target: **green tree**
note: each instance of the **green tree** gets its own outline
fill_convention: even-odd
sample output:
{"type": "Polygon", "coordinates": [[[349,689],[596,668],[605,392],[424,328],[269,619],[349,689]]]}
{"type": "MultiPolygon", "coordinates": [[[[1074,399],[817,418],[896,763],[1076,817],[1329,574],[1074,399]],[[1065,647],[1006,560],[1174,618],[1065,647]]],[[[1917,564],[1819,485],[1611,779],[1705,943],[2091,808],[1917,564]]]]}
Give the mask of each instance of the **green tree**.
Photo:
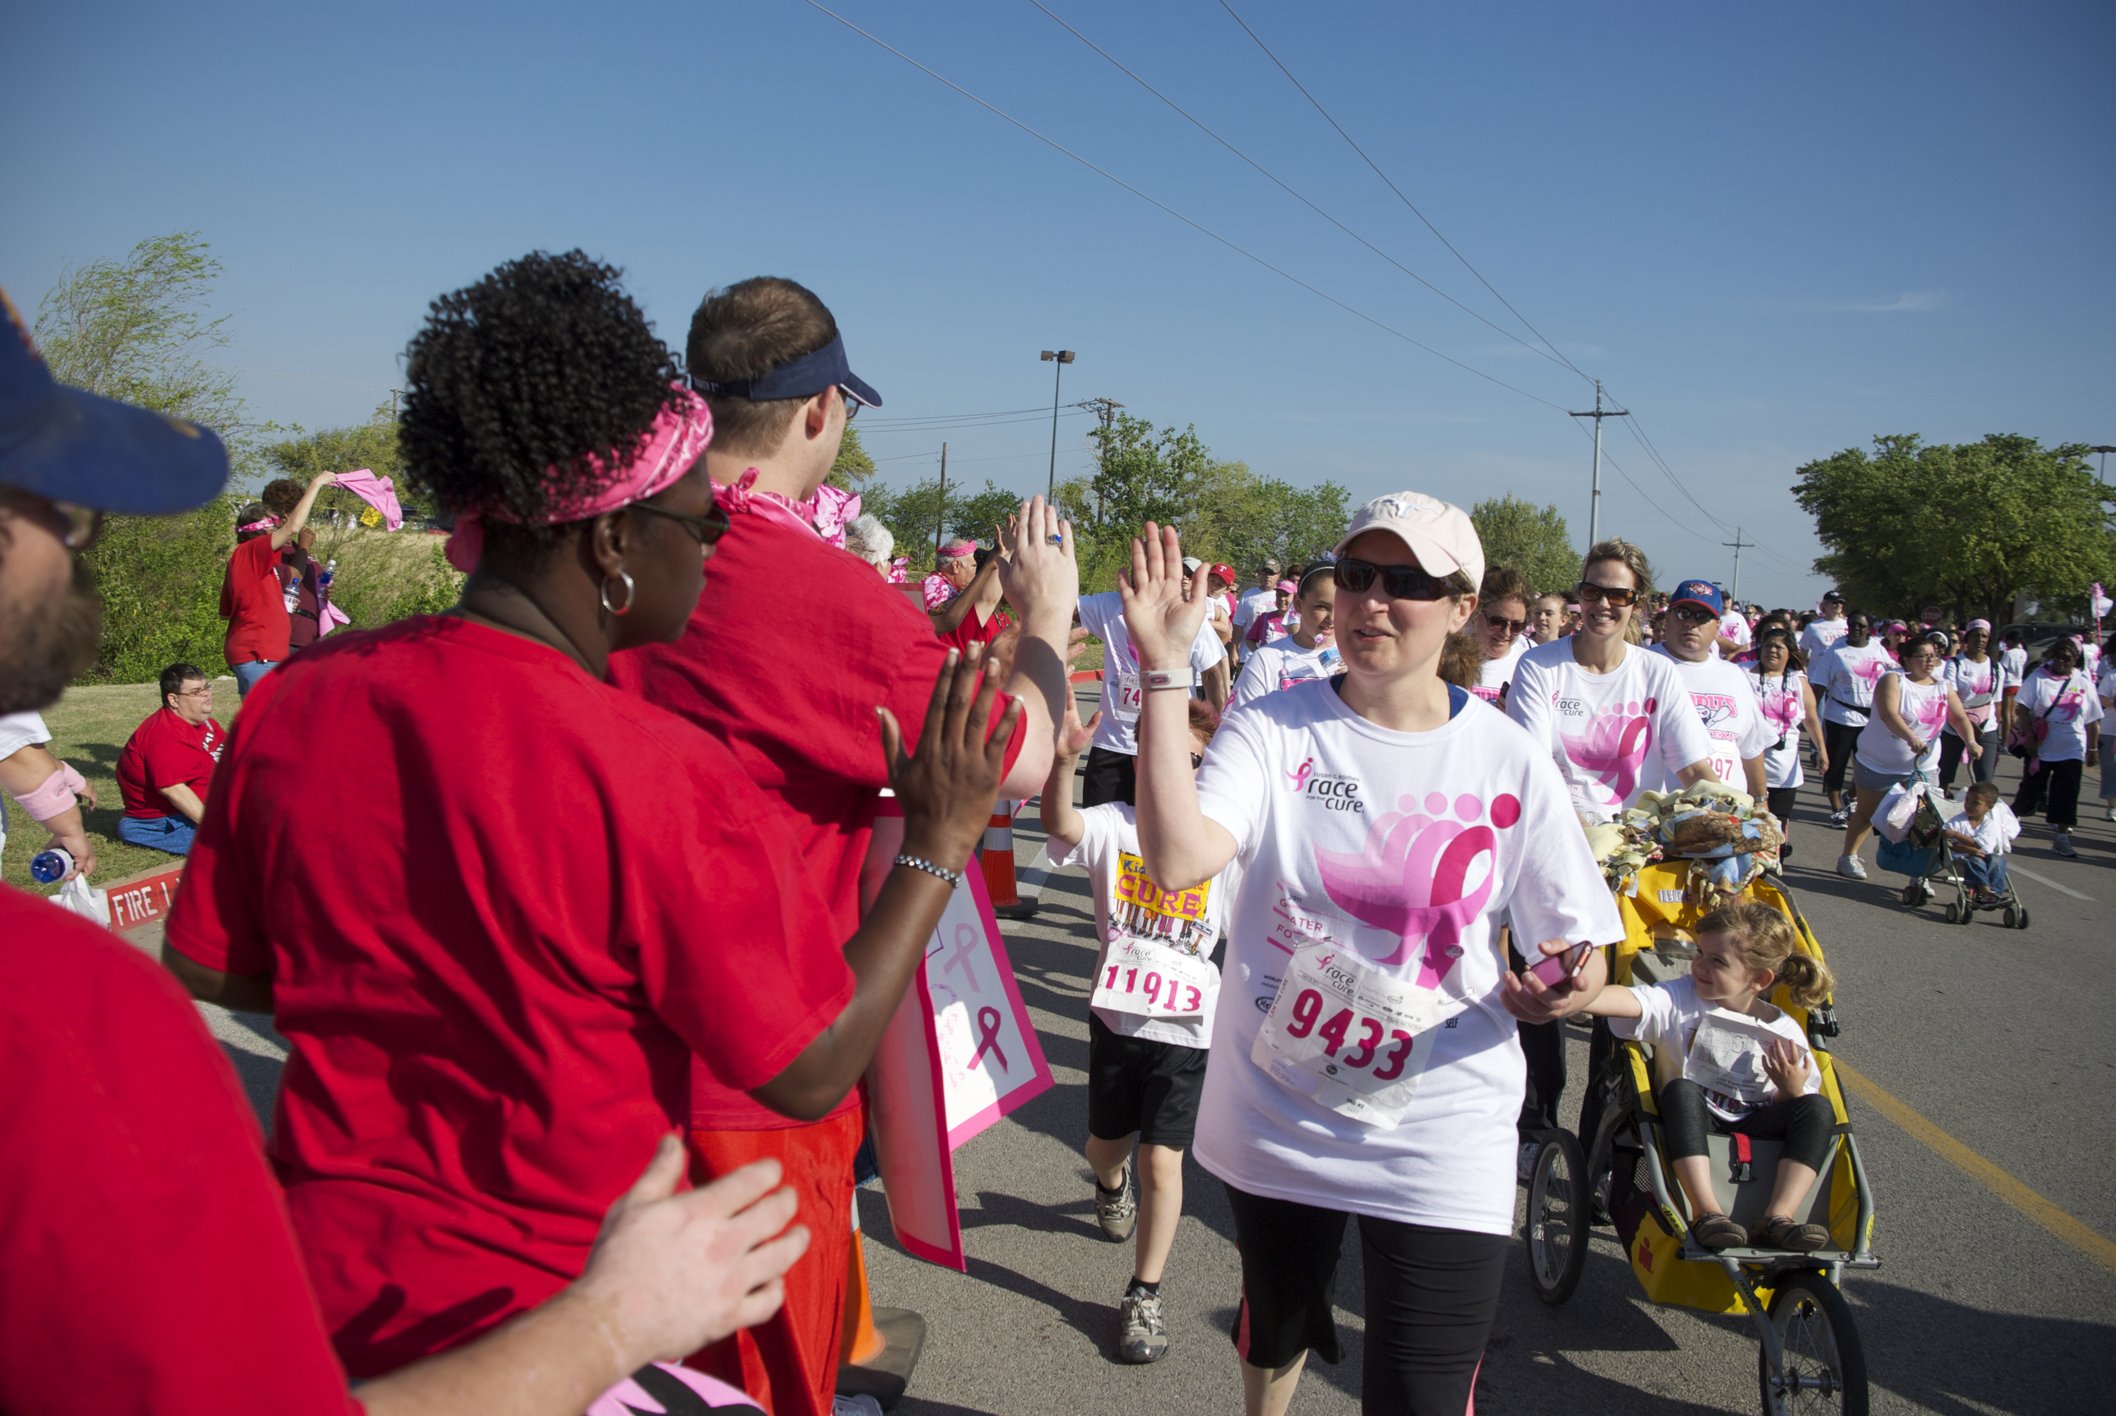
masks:
{"type": "Polygon", "coordinates": [[[999,488],[988,478],[982,491],[958,497],[952,493],[948,510],[948,531],[955,536],[991,543],[995,528],[1016,513],[1023,498],[1012,491],[999,488]]]}
{"type": "Polygon", "coordinates": [[[825,481],[844,490],[864,493],[866,484],[874,475],[877,467],[871,456],[866,453],[856,428],[848,425],[838,453],[825,481]]]}
{"type": "Polygon", "coordinates": [[[198,232],[181,232],[142,240],[123,261],[98,261],[66,272],[40,305],[34,333],[49,368],[60,381],[213,429],[226,444],[239,472],[253,471],[256,440],[274,429],[249,421],[234,375],[207,362],[229,343],[228,316],[209,316],[209,300],[222,268],[198,232]]]}
{"type": "Polygon", "coordinates": [[[1580,578],[1582,553],[1573,547],[1565,519],[1553,504],[1540,507],[1508,494],[1475,503],[1469,514],[1481,540],[1487,566],[1508,566],[1520,572],[1534,592],[1566,591],[1580,578]]]}
{"type": "Polygon", "coordinates": [[[1827,549],[1815,565],[1864,608],[1912,617],[1924,606],[1943,607],[1959,617],[1982,615],[2003,623],[2017,597],[2029,594],[2052,606],[2080,606],[2090,581],[2116,579],[2116,540],[2107,503],[2080,444],[2047,448],[2023,435],[1987,435],[1980,443],[1924,446],[1915,434],[1874,438],[1874,452],[1852,448],[1801,466],[1793,492],[1802,507],[1815,517],[1818,537],[1827,549]]]}

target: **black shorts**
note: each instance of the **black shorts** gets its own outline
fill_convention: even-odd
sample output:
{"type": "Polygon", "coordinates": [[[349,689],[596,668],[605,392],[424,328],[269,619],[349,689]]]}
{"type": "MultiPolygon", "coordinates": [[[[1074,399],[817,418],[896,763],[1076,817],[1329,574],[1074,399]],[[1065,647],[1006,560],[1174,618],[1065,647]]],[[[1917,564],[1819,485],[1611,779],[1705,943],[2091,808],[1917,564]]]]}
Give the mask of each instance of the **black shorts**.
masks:
{"type": "Polygon", "coordinates": [[[1137,1132],[1140,1143],[1187,1150],[1193,1141],[1209,1052],[1205,1049],[1119,1035],[1091,1012],[1089,1019],[1088,1107],[1090,1136],[1103,1140],[1120,1140],[1137,1132]]]}
{"type": "MultiPolygon", "coordinates": [[[[1361,1392],[1363,1413],[1464,1413],[1496,1314],[1509,1237],[1358,1216],[1365,1286],[1366,1326],[1361,1392]]],[[[1348,1213],[1250,1194],[1227,1185],[1242,1273],[1242,1292],[1232,1336],[1245,1364],[1276,1371],[1311,1349],[1327,1363],[1342,1358],[1333,1309],[1334,1282],[1348,1213]]]]}
{"type": "Polygon", "coordinates": [[[1136,756],[1097,746],[1090,749],[1082,774],[1082,806],[1090,806],[1114,802],[1136,805],[1136,756]]]}

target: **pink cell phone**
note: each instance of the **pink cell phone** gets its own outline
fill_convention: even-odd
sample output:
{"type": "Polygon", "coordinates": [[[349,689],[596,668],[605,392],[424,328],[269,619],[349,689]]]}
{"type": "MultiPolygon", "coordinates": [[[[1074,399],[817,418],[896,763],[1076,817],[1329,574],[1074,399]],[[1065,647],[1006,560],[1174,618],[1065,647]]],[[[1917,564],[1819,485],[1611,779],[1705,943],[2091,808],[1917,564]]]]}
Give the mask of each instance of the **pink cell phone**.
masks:
{"type": "Polygon", "coordinates": [[[1574,946],[1565,953],[1557,956],[1546,956],[1526,970],[1550,988],[1575,984],[1584,970],[1593,945],[1584,942],[1574,946]]]}

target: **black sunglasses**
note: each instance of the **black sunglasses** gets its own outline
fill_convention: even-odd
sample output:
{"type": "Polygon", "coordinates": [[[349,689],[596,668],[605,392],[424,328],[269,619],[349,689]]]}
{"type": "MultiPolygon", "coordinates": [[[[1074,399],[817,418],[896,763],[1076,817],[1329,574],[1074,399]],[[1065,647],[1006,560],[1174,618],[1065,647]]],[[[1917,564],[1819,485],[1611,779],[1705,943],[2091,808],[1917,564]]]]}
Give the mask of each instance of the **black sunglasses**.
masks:
{"type": "Polygon", "coordinates": [[[646,502],[633,503],[627,508],[678,523],[703,547],[715,543],[730,528],[726,510],[715,500],[706,516],[694,516],[672,512],[646,502]]]}
{"type": "Polygon", "coordinates": [[[1483,617],[1488,625],[1494,629],[1510,635],[1518,634],[1526,628],[1528,621],[1524,619],[1510,619],[1503,616],[1487,612],[1483,617]]]}
{"type": "Polygon", "coordinates": [[[1388,598],[1430,602],[1449,597],[1456,593],[1446,577],[1436,577],[1416,566],[1381,566],[1359,559],[1340,559],[1333,567],[1334,584],[1339,588],[1357,594],[1370,590],[1378,575],[1388,598]]]}
{"type": "Polygon", "coordinates": [[[100,510],[19,490],[9,490],[4,494],[5,500],[27,516],[43,522],[68,550],[81,551],[92,546],[101,531],[105,514],[100,510]]]}
{"type": "Polygon", "coordinates": [[[1639,591],[1634,588],[1609,587],[1583,580],[1574,588],[1577,598],[1583,604],[1602,601],[1619,608],[1632,606],[1639,599],[1639,591]]]}
{"type": "Polygon", "coordinates": [[[864,405],[857,397],[840,385],[839,390],[845,409],[845,416],[848,424],[856,418],[859,411],[864,405]]]}
{"type": "Polygon", "coordinates": [[[1688,604],[1672,606],[1669,613],[1680,622],[1691,624],[1699,624],[1716,621],[1720,618],[1705,607],[1688,604]]]}

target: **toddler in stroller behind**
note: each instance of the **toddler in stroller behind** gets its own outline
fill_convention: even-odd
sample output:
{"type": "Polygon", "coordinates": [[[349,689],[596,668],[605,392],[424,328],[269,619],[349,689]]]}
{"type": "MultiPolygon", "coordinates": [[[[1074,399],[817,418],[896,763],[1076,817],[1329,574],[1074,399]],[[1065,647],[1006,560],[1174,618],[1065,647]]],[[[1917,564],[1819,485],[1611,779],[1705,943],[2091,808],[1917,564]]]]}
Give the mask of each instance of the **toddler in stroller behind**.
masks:
{"type": "Polygon", "coordinates": [[[1972,891],[1971,906],[1981,909],[1998,909],[2014,902],[2005,861],[2022,827],[1993,783],[1976,783],[1966,791],[1962,811],[1945,822],[1944,831],[1959,870],[1972,891]]]}

